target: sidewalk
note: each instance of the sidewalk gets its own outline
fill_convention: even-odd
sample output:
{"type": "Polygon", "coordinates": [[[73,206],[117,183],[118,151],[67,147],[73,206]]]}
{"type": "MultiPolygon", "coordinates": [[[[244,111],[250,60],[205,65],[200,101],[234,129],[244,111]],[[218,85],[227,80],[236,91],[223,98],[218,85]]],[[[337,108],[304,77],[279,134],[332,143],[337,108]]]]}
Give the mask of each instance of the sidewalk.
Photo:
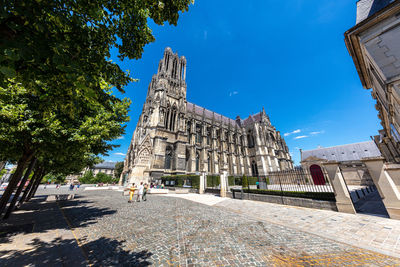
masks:
{"type": "Polygon", "coordinates": [[[56,202],[45,202],[45,196],[36,197],[29,203],[24,204],[23,209],[13,213],[7,221],[0,221],[0,266],[86,266],[87,262],[85,257],[66,221],[56,202]]]}
{"type": "Polygon", "coordinates": [[[290,206],[247,200],[240,200],[220,197],[211,195],[188,194],[186,195],[169,195],[169,196],[182,198],[216,207],[224,208],[253,218],[259,220],[289,227],[336,241],[348,244],[357,247],[370,250],[394,257],[400,258],[400,221],[384,218],[366,215],[341,213],[332,211],[321,210],[290,206]]]}

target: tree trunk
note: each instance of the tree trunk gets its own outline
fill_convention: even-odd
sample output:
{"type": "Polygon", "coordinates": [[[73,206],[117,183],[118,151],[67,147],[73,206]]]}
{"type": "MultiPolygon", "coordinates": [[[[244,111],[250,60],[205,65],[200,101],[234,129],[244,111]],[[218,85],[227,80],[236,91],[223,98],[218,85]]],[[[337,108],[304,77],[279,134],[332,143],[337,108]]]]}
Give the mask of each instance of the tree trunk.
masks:
{"type": "Polygon", "coordinates": [[[28,194],[31,190],[33,186],[40,177],[41,170],[39,166],[37,164],[36,167],[34,171],[34,174],[28,185],[24,191],[24,193],[20,200],[19,201],[17,205],[17,206],[19,209],[24,202],[26,198],[27,199],[28,194]]]}
{"type": "Polygon", "coordinates": [[[11,202],[3,218],[4,219],[10,218],[9,217],[10,215],[13,210],[18,199],[32,171],[32,170],[36,163],[36,158],[32,158],[23,178],[21,181],[19,186],[13,197],[11,202]]]}
{"type": "Polygon", "coordinates": [[[40,181],[42,180],[45,175],[46,174],[44,170],[43,169],[41,173],[40,174],[40,175],[33,186],[32,187],[30,192],[28,193],[27,200],[28,201],[34,196],[37,190],[39,185],[40,185],[40,181]]]}
{"type": "Polygon", "coordinates": [[[18,164],[16,169],[14,173],[11,177],[9,181],[9,183],[0,200],[0,213],[1,215],[4,211],[6,206],[12,194],[21,178],[26,167],[26,164],[30,161],[34,154],[34,152],[32,151],[26,150],[18,161],[18,164]]]}
{"type": "Polygon", "coordinates": [[[7,162],[5,161],[0,161],[0,171],[3,170],[6,165],[7,162]]]}

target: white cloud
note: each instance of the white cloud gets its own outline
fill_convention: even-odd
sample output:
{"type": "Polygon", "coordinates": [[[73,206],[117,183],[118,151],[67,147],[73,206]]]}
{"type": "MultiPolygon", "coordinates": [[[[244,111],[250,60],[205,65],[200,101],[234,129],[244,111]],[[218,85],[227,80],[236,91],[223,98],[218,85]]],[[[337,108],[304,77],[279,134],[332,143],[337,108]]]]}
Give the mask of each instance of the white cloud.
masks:
{"type": "Polygon", "coordinates": [[[115,139],[120,140],[124,139],[124,136],[119,136],[119,137],[115,139]]]}
{"type": "Polygon", "coordinates": [[[306,135],[301,135],[303,136],[298,136],[293,139],[301,139],[309,137],[306,135]]]}
{"type": "Polygon", "coordinates": [[[325,131],[323,130],[319,131],[315,131],[310,133],[312,135],[316,135],[325,133],[325,131]]]}
{"type": "Polygon", "coordinates": [[[287,133],[284,133],[284,135],[285,137],[290,135],[300,133],[301,131],[302,130],[298,129],[291,132],[287,133]]]}
{"type": "Polygon", "coordinates": [[[118,152],[114,153],[114,155],[125,156],[125,154],[123,153],[118,152]]]}
{"type": "Polygon", "coordinates": [[[233,91],[229,93],[229,95],[230,97],[234,95],[236,95],[240,92],[237,91],[233,91]]]}

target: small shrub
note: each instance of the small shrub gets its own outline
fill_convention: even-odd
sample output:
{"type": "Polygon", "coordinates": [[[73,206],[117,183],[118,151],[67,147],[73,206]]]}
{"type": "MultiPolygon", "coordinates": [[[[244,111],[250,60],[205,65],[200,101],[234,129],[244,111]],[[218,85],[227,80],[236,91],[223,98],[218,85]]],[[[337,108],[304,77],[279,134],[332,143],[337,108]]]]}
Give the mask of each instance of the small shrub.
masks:
{"type": "Polygon", "coordinates": [[[199,188],[200,180],[200,176],[196,175],[172,175],[168,176],[162,176],[161,179],[162,183],[169,186],[178,187],[183,187],[183,185],[184,185],[197,189],[199,188]]]}

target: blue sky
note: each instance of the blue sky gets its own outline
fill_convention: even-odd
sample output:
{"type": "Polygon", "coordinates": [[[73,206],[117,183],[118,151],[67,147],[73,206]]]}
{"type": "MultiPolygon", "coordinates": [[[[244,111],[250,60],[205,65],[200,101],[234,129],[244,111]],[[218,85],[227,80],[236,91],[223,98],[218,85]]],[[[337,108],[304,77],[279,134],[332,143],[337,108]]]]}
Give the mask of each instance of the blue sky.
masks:
{"type": "Polygon", "coordinates": [[[165,47],[169,46],[187,59],[187,97],[189,101],[232,118],[239,115],[243,118],[258,112],[264,107],[270,118],[272,123],[285,137],[295,163],[299,164],[300,156],[299,148],[305,150],[370,140],[370,135],[376,135],[380,127],[373,100],[368,90],[363,89],[352,60],[345,46],[343,33],[355,24],[356,1],[342,0],[274,0],[226,1],[197,0],[188,11],[181,15],[177,26],[159,26],[151,24],[156,41],[146,46],[142,58],[138,60],[125,60],[121,63],[115,55],[111,58],[125,70],[129,69],[133,77],[140,80],[126,87],[126,96],[132,99],[130,115],[131,120],[127,126],[125,135],[113,143],[122,145],[109,153],[105,160],[123,161],[144,102],[149,82],[156,71],[165,47]]]}

